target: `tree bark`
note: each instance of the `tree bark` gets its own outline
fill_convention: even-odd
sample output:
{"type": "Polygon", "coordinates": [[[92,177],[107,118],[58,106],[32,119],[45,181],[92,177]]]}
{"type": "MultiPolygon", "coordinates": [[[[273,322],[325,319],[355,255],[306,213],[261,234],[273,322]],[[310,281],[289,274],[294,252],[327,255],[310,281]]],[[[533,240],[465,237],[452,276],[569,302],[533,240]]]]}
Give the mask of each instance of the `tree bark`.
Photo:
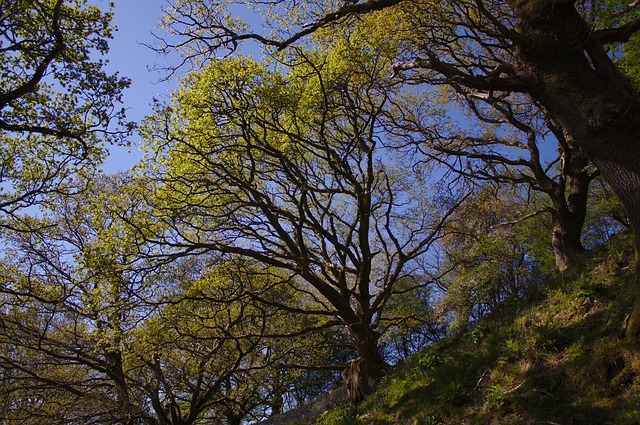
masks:
{"type": "Polygon", "coordinates": [[[137,422],[141,422],[146,416],[142,410],[136,405],[132,403],[129,393],[124,372],[122,358],[122,354],[120,350],[109,349],[104,352],[105,359],[105,363],[108,376],[113,380],[115,386],[114,391],[118,408],[118,413],[124,424],[129,425],[137,422]]]}
{"type": "Polygon", "coordinates": [[[245,415],[241,413],[236,413],[230,412],[228,413],[227,414],[227,425],[241,425],[245,415]]]}
{"type": "Polygon", "coordinates": [[[571,160],[570,168],[566,172],[568,179],[568,194],[565,196],[565,184],[559,185],[557,192],[553,197],[555,206],[554,211],[552,245],[554,250],[557,268],[561,271],[566,270],[572,263],[575,258],[584,252],[584,247],[581,240],[582,231],[586,217],[589,187],[592,177],[585,168],[588,163],[586,157],[582,159],[578,158],[571,160]]]}
{"type": "Polygon", "coordinates": [[[385,375],[390,366],[383,360],[379,350],[378,342],[380,335],[377,331],[373,330],[370,325],[354,324],[348,327],[349,331],[359,353],[359,357],[348,362],[347,368],[341,373],[345,384],[351,405],[355,405],[362,401],[372,390],[381,378],[385,375]]]}
{"type": "MultiPolygon", "coordinates": [[[[638,94],[609,58],[600,42],[574,7],[574,0],[508,0],[517,18],[516,29],[531,41],[531,45],[520,47],[516,55],[515,71],[532,87],[531,95],[552,112],[586,153],[620,200],[628,216],[635,238],[636,260],[640,250],[640,107],[638,94]]],[[[640,297],[638,297],[627,327],[626,336],[636,341],[640,335],[640,297]]]]}

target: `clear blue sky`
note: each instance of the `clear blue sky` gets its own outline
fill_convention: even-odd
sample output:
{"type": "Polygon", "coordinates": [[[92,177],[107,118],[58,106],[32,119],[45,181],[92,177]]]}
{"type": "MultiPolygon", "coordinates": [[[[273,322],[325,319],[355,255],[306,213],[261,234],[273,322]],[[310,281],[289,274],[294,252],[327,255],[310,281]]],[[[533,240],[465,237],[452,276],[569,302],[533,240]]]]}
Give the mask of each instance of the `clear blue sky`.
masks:
{"type": "MultiPolygon", "coordinates": [[[[151,112],[150,104],[153,97],[165,96],[170,88],[175,88],[176,82],[161,82],[162,73],[150,70],[156,64],[168,64],[169,61],[142,44],[154,44],[152,33],[157,25],[161,12],[161,7],[166,3],[161,0],[115,0],[114,18],[112,22],[118,29],[114,34],[114,39],[110,41],[110,51],[107,57],[110,63],[108,68],[111,73],[116,71],[132,80],[131,87],[124,93],[124,106],[127,110],[128,119],[137,121],[143,118],[151,112]]],[[[139,140],[136,134],[131,139],[134,143],[131,149],[121,148],[111,148],[111,154],[104,166],[105,171],[110,172],[127,169],[136,163],[142,157],[138,147],[139,140]]],[[[89,0],[102,8],[108,8],[109,0],[89,0]]]]}

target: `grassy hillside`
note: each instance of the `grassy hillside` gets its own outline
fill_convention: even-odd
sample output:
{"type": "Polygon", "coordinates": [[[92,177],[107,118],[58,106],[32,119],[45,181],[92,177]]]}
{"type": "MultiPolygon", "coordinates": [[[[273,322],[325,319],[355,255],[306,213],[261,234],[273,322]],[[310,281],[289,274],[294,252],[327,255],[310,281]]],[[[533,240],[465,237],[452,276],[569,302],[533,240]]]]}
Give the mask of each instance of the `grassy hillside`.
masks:
{"type": "Polygon", "coordinates": [[[622,235],[585,258],[578,271],[557,276],[550,280],[532,297],[511,301],[498,313],[476,325],[463,334],[450,338],[409,359],[406,365],[396,368],[379,386],[376,392],[357,408],[338,406],[297,424],[616,424],[640,424],[640,347],[629,344],[620,338],[621,327],[635,295],[633,284],[633,259],[630,236],[622,235]]]}

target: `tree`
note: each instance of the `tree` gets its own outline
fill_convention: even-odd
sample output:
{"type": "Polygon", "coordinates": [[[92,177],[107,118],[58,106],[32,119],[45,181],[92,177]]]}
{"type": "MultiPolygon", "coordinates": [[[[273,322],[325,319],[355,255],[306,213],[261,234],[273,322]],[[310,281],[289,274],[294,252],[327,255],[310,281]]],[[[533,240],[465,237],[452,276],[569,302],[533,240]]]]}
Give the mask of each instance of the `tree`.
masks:
{"type": "Polygon", "coordinates": [[[546,244],[543,250],[538,248],[545,227],[539,215],[527,222],[516,220],[536,201],[528,199],[526,203],[521,198],[531,198],[527,193],[512,187],[497,188],[487,185],[465,201],[450,220],[448,236],[441,242],[443,266],[453,270],[438,283],[443,292],[438,309],[442,315],[449,317],[450,331],[466,330],[470,323],[475,323],[484,316],[495,312],[508,301],[534,293],[544,277],[544,272],[549,270],[553,255],[546,244]],[[514,222],[505,225],[505,221],[514,218],[514,222]]]}
{"type": "MultiPolygon", "coordinates": [[[[570,1],[556,3],[538,1],[532,2],[501,2],[486,7],[482,2],[468,2],[478,13],[478,18],[464,19],[462,12],[463,3],[452,2],[447,32],[443,35],[455,48],[436,42],[420,52],[413,50],[412,54],[426,54],[426,59],[397,62],[397,69],[410,68],[429,69],[433,74],[423,76],[425,81],[459,85],[470,89],[483,91],[493,98],[500,92],[514,92],[526,93],[538,102],[564,127],[580,149],[584,150],[630,211],[636,208],[628,189],[637,183],[637,167],[623,165],[630,157],[614,159],[619,148],[614,148],[614,133],[606,134],[603,128],[611,130],[633,124],[612,116],[612,110],[603,104],[612,100],[624,103],[635,97],[634,92],[602,48],[604,44],[623,40],[634,31],[637,24],[632,21],[623,27],[592,30],[604,20],[587,21],[582,16],[602,14],[597,4],[585,5],[589,10],[578,11],[570,1]],[[456,29],[472,31],[477,28],[476,35],[468,38],[454,37],[456,29]],[[615,162],[630,173],[624,177],[616,171],[615,162]],[[620,98],[610,97],[615,86],[620,98]],[[598,96],[590,98],[596,88],[600,89],[598,96]],[[498,37],[490,36],[495,31],[498,37]],[[476,54],[479,60],[471,59],[476,54]],[[557,25],[550,22],[558,20],[557,25]]],[[[416,22],[426,31],[438,17],[426,14],[416,22]]]]}
{"type": "MultiPolygon", "coordinates": [[[[442,196],[440,207],[428,201],[429,183],[421,176],[395,167],[403,161],[402,153],[384,146],[385,132],[383,112],[387,104],[385,69],[375,48],[360,48],[361,38],[332,40],[322,51],[298,51],[286,60],[294,66],[273,69],[245,57],[217,61],[188,76],[171,105],[160,106],[143,130],[150,150],[149,176],[161,182],[156,208],[157,220],[170,230],[164,234],[147,234],[148,240],[173,249],[174,256],[213,252],[243,256],[280,270],[292,277],[282,282],[304,296],[307,303],[293,305],[281,300],[282,309],[325,318],[329,324],[345,326],[360,359],[351,371],[352,388],[370,388],[388,368],[379,348],[380,333],[377,329],[384,315],[385,306],[398,290],[397,283],[426,265],[423,257],[441,236],[442,225],[459,200],[442,196]]],[[[415,279],[400,290],[405,293],[429,284],[428,280],[415,279]]],[[[357,402],[363,394],[354,389],[352,401],[357,402]]]]}
{"type": "MultiPolygon", "coordinates": [[[[602,2],[577,2],[573,0],[505,0],[501,1],[451,0],[437,5],[397,0],[371,0],[361,3],[298,5],[283,1],[270,2],[267,7],[261,2],[248,2],[259,8],[288,8],[287,19],[293,15],[300,18],[287,25],[273,13],[266,16],[279,30],[272,39],[246,29],[240,21],[231,19],[224,3],[208,3],[204,8],[175,7],[168,15],[168,21],[175,23],[175,32],[183,36],[179,43],[191,47],[191,56],[233,46],[244,40],[253,40],[278,49],[288,48],[307,35],[330,25],[345,24],[355,26],[358,15],[397,6],[399,29],[403,36],[405,55],[399,59],[393,69],[398,73],[409,71],[422,73],[425,82],[458,86],[483,91],[492,95],[503,92],[516,92],[528,95],[551,113],[585,152],[621,201],[635,236],[635,250],[640,260],[640,148],[637,141],[640,134],[640,102],[638,94],[611,58],[618,51],[609,47],[629,40],[640,28],[640,20],[635,15],[636,3],[612,7],[602,2]],[[183,19],[171,19],[181,13],[183,19]],[[214,8],[217,14],[209,14],[214,8]]],[[[637,339],[640,335],[640,297],[637,298],[627,330],[627,337],[637,339]]],[[[201,4],[197,1],[179,1],[177,6],[201,4]]]]}
{"type": "Polygon", "coordinates": [[[132,233],[118,225],[118,217],[103,208],[116,204],[131,212],[140,203],[114,191],[116,179],[97,178],[90,186],[92,197],[67,196],[63,194],[49,200],[55,209],[41,212],[41,217],[29,219],[30,232],[4,230],[3,239],[7,254],[2,258],[0,293],[3,299],[4,313],[0,334],[4,348],[0,354],[0,368],[13,376],[12,381],[4,381],[1,393],[13,399],[13,405],[21,407],[15,412],[5,410],[7,420],[28,423],[70,423],[129,423],[136,418],[146,418],[145,411],[136,401],[138,394],[133,391],[127,378],[124,348],[130,338],[130,333],[151,310],[145,301],[150,295],[150,281],[134,267],[137,247],[132,233]],[[39,403],[23,404],[33,398],[37,398],[39,403]],[[15,349],[20,355],[12,355],[15,349]]]}
{"type": "MultiPolygon", "coordinates": [[[[598,171],[590,167],[586,155],[553,119],[521,96],[505,95],[498,97],[486,97],[479,93],[468,92],[459,89],[446,97],[446,107],[435,100],[433,93],[425,93],[416,105],[404,106],[405,110],[421,111],[410,115],[398,114],[399,118],[393,120],[393,125],[405,131],[402,137],[398,137],[399,147],[415,149],[427,158],[442,162],[452,174],[480,186],[484,184],[522,186],[528,190],[544,194],[549,201],[535,211],[528,211],[522,218],[513,217],[509,220],[525,220],[546,212],[551,218],[551,245],[555,252],[557,269],[564,271],[570,264],[572,259],[584,251],[581,236],[588,208],[589,183],[598,176],[598,171]],[[478,125],[468,125],[464,127],[450,119],[446,119],[448,109],[461,101],[470,114],[479,121],[478,125]],[[541,149],[541,145],[551,142],[554,138],[557,145],[557,155],[552,155],[541,149]]],[[[396,103],[408,105],[401,97],[396,103]]]]}
{"type": "Polygon", "coordinates": [[[125,172],[111,177],[97,176],[89,184],[89,197],[61,196],[51,202],[56,206],[31,233],[5,230],[3,237],[8,251],[0,266],[0,295],[3,317],[0,323],[0,402],[3,406],[0,419],[13,423],[46,424],[69,423],[98,424],[191,425],[206,420],[232,424],[264,418],[275,392],[284,392],[288,377],[282,379],[273,364],[295,364],[305,343],[313,347],[311,335],[302,342],[290,337],[302,322],[268,302],[274,297],[289,297],[284,287],[271,291],[276,274],[255,272],[243,263],[207,257],[185,258],[159,268],[147,261],[154,249],[139,242],[136,230],[126,224],[127,219],[143,226],[148,216],[144,196],[151,183],[125,172]]]}
{"type": "MultiPolygon", "coordinates": [[[[286,314],[246,296],[242,287],[249,284],[258,291],[270,285],[265,274],[248,274],[232,262],[223,262],[219,264],[199,264],[193,278],[179,280],[156,314],[139,327],[132,345],[130,379],[140,387],[141,395],[148,403],[156,424],[191,425],[203,420],[215,421],[229,425],[239,425],[246,420],[256,421],[265,418],[274,389],[272,375],[278,374],[273,366],[282,355],[277,348],[283,347],[268,338],[283,322],[286,314]]],[[[295,344],[289,340],[289,348],[293,349],[295,344]]]]}
{"type": "Polygon", "coordinates": [[[430,286],[425,286],[415,290],[416,283],[410,281],[416,279],[430,279],[424,277],[415,276],[406,279],[410,282],[400,282],[397,286],[397,294],[389,300],[384,317],[380,320],[383,327],[382,348],[388,358],[398,361],[404,360],[445,336],[447,323],[445,317],[437,312],[435,307],[437,300],[436,291],[430,286]],[[405,284],[409,291],[402,293],[402,289],[405,284]]]}
{"type": "Polygon", "coordinates": [[[106,54],[108,50],[107,40],[111,37],[111,12],[102,13],[98,7],[86,5],[86,1],[44,0],[38,1],[16,0],[1,0],[0,5],[0,182],[4,190],[0,193],[0,209],[3,226],[16,226],[7,220],[16,217],[19,211],[43,201],[47,196],[59,193],[73,193],[82,189],[74,184],[73,175],[98,164],[106,155],[105,144],[124,143],[133,126],[125,122],[124,108],[117,109],[123,90],[130,84],[127,79],[107,74],[104,69],[105,60],[94,60],[94,56],[106,54]]]}

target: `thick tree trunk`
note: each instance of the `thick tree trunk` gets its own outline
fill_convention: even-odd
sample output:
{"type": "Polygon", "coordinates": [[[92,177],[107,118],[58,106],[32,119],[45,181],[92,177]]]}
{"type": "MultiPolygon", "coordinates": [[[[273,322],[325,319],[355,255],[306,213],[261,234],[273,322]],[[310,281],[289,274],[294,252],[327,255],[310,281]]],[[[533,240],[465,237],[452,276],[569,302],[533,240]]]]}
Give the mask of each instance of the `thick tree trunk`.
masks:
{"type": "Polygon", "coordinates": [[[342,373],[342,377],[345,383],[349,397],[351,405],[356,405],[366,397],[388,370],[389,366],[382,358],[378,345],[380,334],[372,329],[370,325],[354,324],[349,326],[349,331],[358,351],[359,357],[349,362],[346,369],[342,373]]]}
{"type": "Polygon", "coordinates": [[[556,265],[560,272],[567,270],[576,256],[583,251],[571,243],[571,235],[564,231],[563,228],[556,223],[554,223],[554,227],[552,239],[552,246],[554,250],[556,265]]]}
{"type": "MultiPolygon", "coordinates": [[[[530,84],[533,96],[559,120],[600,171],[602,176],[619,198],[628,216],[635,237],[636,258],[640,247],[640,103],[636,92],[608,57],[599,40],[595,39],[590,28],[574,8],[574,0],[507,0],[517,17],[517,30],[532,41],[531,46],[521,48],[516,55],[516,72],[530,84]]],[[[627,327],[627,337],[637,339],[640,334],[640,300],[639,296],[627,327]]]]}

